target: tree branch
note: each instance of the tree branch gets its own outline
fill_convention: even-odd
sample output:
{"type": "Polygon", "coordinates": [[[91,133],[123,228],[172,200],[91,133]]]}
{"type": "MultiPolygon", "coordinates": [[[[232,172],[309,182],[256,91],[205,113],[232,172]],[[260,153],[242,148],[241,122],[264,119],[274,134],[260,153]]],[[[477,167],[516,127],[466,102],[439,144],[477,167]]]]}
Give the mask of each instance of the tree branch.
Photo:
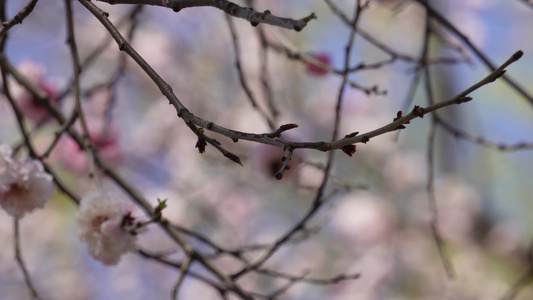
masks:
{"type": "Polygon", "coordinates": [[[257,12],[250,8],[242,7],[232,2],[224,0],[99,0],[113,5],[116,4],[142,4],[166,7],[170,8],[177,12],[185,8],[207,6],[218,8],[227,14],[235,17],[244,19],[250,22],[254,27],[261,23],[267,24],[284,28],[297,31],[301,31],[311,19],[316,19],[315,13],[312,13],[306,17],[299,19],[284,18],[273,15],[269,10],[264,11],[263,13],[257,12]]]}

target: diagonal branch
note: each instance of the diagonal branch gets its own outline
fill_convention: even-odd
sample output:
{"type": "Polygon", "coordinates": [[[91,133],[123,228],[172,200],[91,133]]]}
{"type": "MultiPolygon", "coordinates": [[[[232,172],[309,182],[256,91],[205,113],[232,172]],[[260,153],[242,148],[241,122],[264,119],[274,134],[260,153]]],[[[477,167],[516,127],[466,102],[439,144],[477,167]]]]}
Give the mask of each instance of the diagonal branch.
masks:
{"type": "Polygon", "coordinates": [[[17,15],[8,21],[4,22],[2,22],[2,26],[0,28],[0,36],[1,36],[5,35],[7,31],[15,25],[17,24],[21,24],[26,17],[32,12],[38,0],[30,0],[17,15]]]}

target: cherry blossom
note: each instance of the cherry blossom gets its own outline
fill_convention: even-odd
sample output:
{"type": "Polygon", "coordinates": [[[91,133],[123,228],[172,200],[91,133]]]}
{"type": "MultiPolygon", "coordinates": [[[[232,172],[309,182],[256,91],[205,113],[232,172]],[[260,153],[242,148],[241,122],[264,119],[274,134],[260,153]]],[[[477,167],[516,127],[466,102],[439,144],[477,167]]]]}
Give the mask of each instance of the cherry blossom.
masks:
{"type": "MultiPolygon", "coordinates": [[[[7,174],[2,175],[0,181],[1,186],[0,201],[0,206],[9,214],[15,217],[23,217],[26,213],[30,212],[36,208],[43,208],[46,203],[52,196],[54,188],[51,175],[46,173],[41,162],[37,160],[29,159],[13,163],[8,163],[3,166],[4,170],[7,170],[7,174]]],[[[5,158],[2,158],[5,164],[5,158]]]]}
{"type": "Polygon", "coordinates": [[[127,230],[125,226],[134,225],[134,219],[132,216],[134,206],[117,194],[108,193],[102,190],[94,190],[88,192],[83,196],[77,216],[77,220],[79,227],[79,231],[78,235],[80,240],[87,243],[89,254],[95,259],[101,262],[105,265],[116,265],[119,261],[122,255],[135,249],[136,236],[127,230]]]}
{"type": "MultiPolygon", "coordinates": [[[[115,165],[119,164],[121,162],[123,155],[123,151],[118,141],[118,129],[112,124],[106,124],[105,120],[95,118],[88,120],[88,128],[91,141],[96,147],[100,155],[107,161],[115,165]]],[[[89,169],[89,164],[87,154],[72,138],[66,137],[61,140],[56,149],[54,157],[62,162],[63,165],[70,170],[80,173],[86,173],[89,169]]]]}
{"type": "MultiPolygon", "coordinates": [[[[22,114],[27,118],[37,123],[39,123],[47,120],[50,116],[45,107],[39,103],[31,93],[23,87],[17,84],[13,84],[12,91],[13,96],[17,103],[22,114]]],[[[57,88],[53,84],[46,80],[44,75],[45,69],[43,65],[30,61],[22,62],[19,67],[20,72],[33,83],[35,84],[45,92],[53,102],[58,103],[59,101],[57,88]]]]}

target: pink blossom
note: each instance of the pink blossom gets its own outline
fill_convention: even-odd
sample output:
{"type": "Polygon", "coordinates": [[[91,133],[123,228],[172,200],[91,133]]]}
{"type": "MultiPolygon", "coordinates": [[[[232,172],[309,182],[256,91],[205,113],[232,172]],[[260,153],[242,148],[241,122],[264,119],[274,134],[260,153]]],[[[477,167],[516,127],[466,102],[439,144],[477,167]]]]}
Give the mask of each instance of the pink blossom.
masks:
{"type": "MultiPolygon", "coordinates": [[[[25,117],[37,123],[42,122],[50,118],[46,108],[27,90],[23,87],[17,84],[14,84],[12,90],[13,96],[18,105],[20,110],[25,117]]],[[[19,71],[33,83],[39,87],[48,95],[52,102],[58,103],[59,101],[57,88],[51,83],[46,80],[44,74],[44,66],[30,61],[25,61],[19,67],[19,71]]]]}
{"type": "MultiPolygon", "coordinates": [[[[118,130],[113,124],[107,124],[104,120],[94,119],[88,119],[88,128],[91,141],[95,146],[101,156],[107,161],[114,164],[118,164],[122,159],[123,152],[118,140],[118,130]]],[[[66,168],[79,173],[86,173],[89,169],[89,164],[87,154],[85,150],[80,148],[78,144],[70,137],[66,137],[61,140],[57,147],[54,156],[60,160],[66,168]]]]}
{"type": "Polygon", "coordinates": [[[16,217],[23,217],[25,213],[30,212],[36,208],[43,208],[45,204],[52,196],[54,188],[52,181],[52,176],[46,173],[41,162],[37,160],[28,159],[20,162],[8,164],[9,170],[13,177],[7,189],[3,189],[2,195],[0,195],[0,204],[7,213],[16,217]]]}
{"type": "Polygon", "coordinates": [[[132,214],[134,207],[118,194],[109,194],[101,190],[94,190],[88,192],[83,196],[77,216],[77,221],[79,225],[79,231],[78,235],[80,240],[88,244],[88,250],[91,256],[105,265],[116,265],[120,259],[121,255],[127,252],[135,250],[136,236],[124,229],[124,225],[133,224],[133,219],[132,214]]]}
{"type": "MultiPolygon", "coordinates": [[[[306,66],[306,71],[310,74],[319,76],[323,76],[327,74],[329,72],[328,71],[318,65],[312,63],[308,63],[306,66]]],[[[321,63],[326,65],[329,66],[331,65],[331,58],[329,54],[327,53],[322,53],[318,54],[312,55],[313,58],[317,60],[321,63]]]]}

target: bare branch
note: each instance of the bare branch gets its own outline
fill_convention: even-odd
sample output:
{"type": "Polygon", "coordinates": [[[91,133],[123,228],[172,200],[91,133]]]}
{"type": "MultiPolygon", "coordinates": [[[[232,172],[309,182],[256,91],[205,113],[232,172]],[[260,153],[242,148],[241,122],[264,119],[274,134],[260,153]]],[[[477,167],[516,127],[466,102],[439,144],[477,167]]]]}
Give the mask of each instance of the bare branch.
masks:
{"type": "Polygon", "coordinates": [[[20,246],[20,240],[19,219],[16,217],[14,217],[14,238],[15,254],[15,258],[23,274],[24,279],[33,299],[42,300],[35,288],[33,284],[26,266],[24,261],[22,257],[20,246]]]}
{"type": "Polygon", "coordinates": [[[313,12],[308,16],[301,19],[296,19],[284,18],[273,15],[269,10],[264,11],[263,13],[257,12],[252,9],[240,6],[232,2],[224,0],[98,0],[111,4],[142,4],[166,7],[170,8],[177,12],[185,8],[207,6],[218,8],[227,14],[235,17],[244,19],[250,22],[252,26],[256,26],[261,23],[277,26],[297,31],[301,31],[307,24],[311,20],[317,18],[313,12]]]}
{"type": "Polygon", "coordinates": [[[236,29],[231,18],[226,14],[226,19],[232,38],[234,48],[235,56],[235,66],[237,70],[240,83],[248,98],[251,104],[261,115],[264,118],[271,129],[275,129],[275,124],[273,119],[260,107],[253,93],[249,87],[245,76],[241,61],[240,48],[236,29]]]}
{"type": "Polygon", "coordinates": [[[501,151],[510,151],[508,152],[523,150],[529,150],[533,149],[533,142],[525,143],[527,142],[520,142],[513,144],[506,144],[501,142],[497,142],[491,141],[481,136],[474,135],[458,128],[454,126],[448,122],[444,121],[438,114],[435,114],[435,120],[444,130],[452,135],[457,138],[463,139],[482,146],[493,149],[501,151]]]}
{"type": "Polygon", "coordinates": [[[193,260],[190,256],[187,256],[185,260],[181,265],[180,270],[180,276],[179,274],[178,279],[176,282],[173,286],[171,292],[172,298],[170,299],[178,299],[178,293],[186,274],[189,272],[189,268],[193,260]]]}
{"type": "Polygon", "coordinates": [[[32,12],[38,0],[30,0],[17,15],[10,20],[5,22],[2,22],[2,26],[0,28],[0,37],[6,34],[7,31],[15,25],[17,24],[21,24],[26,17],[32,12]]]}

